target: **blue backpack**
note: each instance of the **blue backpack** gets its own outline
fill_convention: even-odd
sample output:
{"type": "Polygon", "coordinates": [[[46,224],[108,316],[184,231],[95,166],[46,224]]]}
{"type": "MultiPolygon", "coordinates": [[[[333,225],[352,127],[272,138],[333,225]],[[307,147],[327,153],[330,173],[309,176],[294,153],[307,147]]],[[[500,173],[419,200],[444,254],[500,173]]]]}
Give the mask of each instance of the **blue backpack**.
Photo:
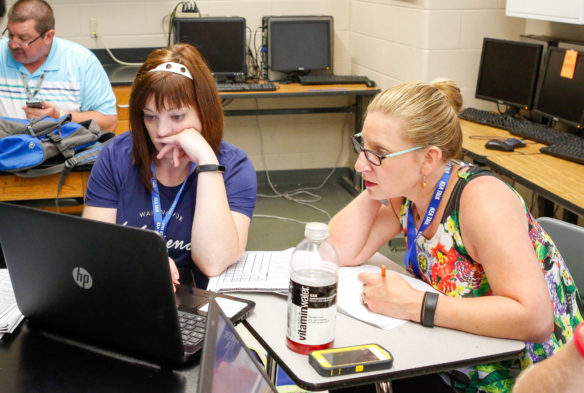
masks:
{"type": "Polygon", "coordinates": [[[71,122],[71,115],[69,114],[58,119],[47,117],[35,119],[20,119],[0,117],[0,171],[11,173],[24,177],[35,177],[61,173],[58,186],[59,191],[64,180],[74,167],[93,163],[106,142],[115,136],[114,133],[101,130],[93,120],[89,120],[79,123],[71,122]]]}

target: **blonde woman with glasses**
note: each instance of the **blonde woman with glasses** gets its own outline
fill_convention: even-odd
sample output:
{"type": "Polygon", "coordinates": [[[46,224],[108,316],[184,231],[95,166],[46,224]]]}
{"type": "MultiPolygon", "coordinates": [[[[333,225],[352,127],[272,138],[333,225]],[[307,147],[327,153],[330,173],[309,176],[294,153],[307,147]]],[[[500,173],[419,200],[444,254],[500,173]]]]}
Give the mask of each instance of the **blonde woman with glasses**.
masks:
{"type": "Polygon", "coordinates": [[[408,246],[404,263],[409,272],[432,286],[446,296],[416,290],[396,273],[388,272],[387,277],[362,272],[359,278],[363,282],[362,301],[371,311],[419,323],[430,328],[435,325],[481,335],[522,340],[528,345],[520,358],[504,362],[464,368],[430,376],[393,381],[394,393],[423,391],[442,392],[510,392],[519,371],[550,356],[564,345],[583,316],[582,301],[566,266],[551,239],[540,226],[516,191],[490,172],[455,160],[460,155],[462,136],[458,114],[462,107],[462,97],[458,87],[453,81],[442,80],[431,83],[415,82],[400,85],[382,92],[369,105],[362,132],[353,137],[353,145],[359,155],[354,168],[362,175],[366,189],[330,221],[330,240],[338,250],[343,266],[364,264],[382,245],[401,233],[406,234],[408,246]]]}

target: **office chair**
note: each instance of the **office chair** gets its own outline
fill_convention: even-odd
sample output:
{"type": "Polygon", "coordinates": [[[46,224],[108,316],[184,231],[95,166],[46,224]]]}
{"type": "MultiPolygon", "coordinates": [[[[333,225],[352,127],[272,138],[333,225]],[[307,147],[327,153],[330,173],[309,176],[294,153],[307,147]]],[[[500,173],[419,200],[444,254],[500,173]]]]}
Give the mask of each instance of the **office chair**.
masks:
{"type": "Polygon", "coordinates": [[[584,290],[584,227],[569,223],[558,219],[547,217],[540,217],[537,220],[546,232],[550,235],[563,258],[575,282],[577,289],[584,290]]]}

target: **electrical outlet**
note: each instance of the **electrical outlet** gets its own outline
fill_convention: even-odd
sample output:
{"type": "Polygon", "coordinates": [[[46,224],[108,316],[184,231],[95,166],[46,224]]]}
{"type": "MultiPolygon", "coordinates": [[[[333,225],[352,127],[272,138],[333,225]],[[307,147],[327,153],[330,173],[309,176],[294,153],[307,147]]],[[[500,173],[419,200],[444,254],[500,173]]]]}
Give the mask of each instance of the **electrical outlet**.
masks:
{"type": "Polygon", "coordinates": [[[89,19],[90,38],[97,38],[101,36],[100,25],[99,19],[93,18],[89,19]]]}

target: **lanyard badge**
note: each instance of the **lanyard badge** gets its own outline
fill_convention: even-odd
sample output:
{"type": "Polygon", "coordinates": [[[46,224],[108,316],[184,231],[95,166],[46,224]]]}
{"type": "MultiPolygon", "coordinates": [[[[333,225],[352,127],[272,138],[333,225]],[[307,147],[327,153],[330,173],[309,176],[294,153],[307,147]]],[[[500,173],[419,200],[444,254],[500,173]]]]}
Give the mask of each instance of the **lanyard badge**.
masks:
{"type": "Polygon", "coordinates": [[[37,85],[34,91],[31,91],[28,81],[26,77],[23,73],[20,73],[21,79],[23,83],[27,97],[28,102],[29,101],[34,101],[36,96],[39,92],[42,84],[43,84],[45,76],[45,75],[44,71],[39,78],[37,85]]]}
{"type": "MultiPolygon", "coordinates": [[[[173,214],[178,202],[185,187],[187,181],[185,180],[180,188],[171,205],[164,216],[162,216],[162,210],[160,201],[160,197],[158,185],[156,178],[154,164],[151,164],[152,176],[151,180],[152,188],[152,201],[154,225],[154,228],[164,239],[168,223],[173,214]]],[[[189,176],[193,171],[195,164],[193,163],[189,172],[189,176]]]]}
{"type": "Polygon", "coordinates": [[[449,162],[445,169],[443,174],[434,191],[432,199],[427,209],[423,221],[418,231],[415,227],[414,218],[411,201],[409,206],[407,222],[407,250],[404,256],[404,263],[408,268],[408,261],[413,272],[417,277],[421,277],[417,255],[417,246],[416,241],[419,236],[428,228],[432,221],[438,208],[451,174],[452,168],[452,163],[449,162]]]}

